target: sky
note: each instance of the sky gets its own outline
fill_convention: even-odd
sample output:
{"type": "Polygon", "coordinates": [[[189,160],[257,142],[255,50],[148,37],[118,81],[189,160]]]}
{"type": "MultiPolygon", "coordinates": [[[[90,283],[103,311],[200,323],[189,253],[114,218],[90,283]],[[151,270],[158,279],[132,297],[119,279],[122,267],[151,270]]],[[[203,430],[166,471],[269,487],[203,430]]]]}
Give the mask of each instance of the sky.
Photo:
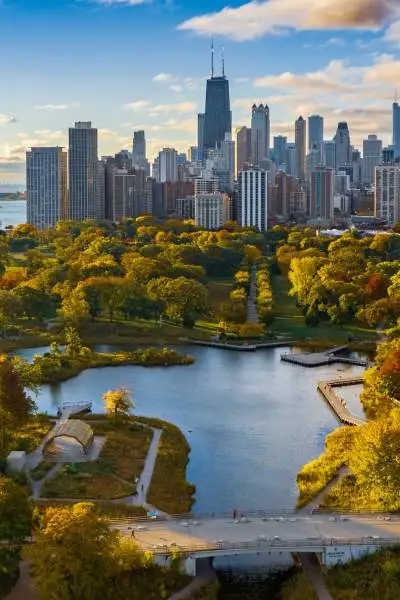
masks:
{"type": "Polygon", "coordinates": [[[398,85],[400,99],[400,0],[262,0],[250,2],[239,0],[36,0],[0,0],[0,183],[23,183],[25,179],[25,150],[32,146],[66,146],[68,128],[77,120],[90,120],[99,129],[99,155],[113,154],[123,148],[130,148],[133,129],[145,129],[150,160],[162,147],[171,146],[182,152],[197,142],[197,113],[204,110],[206,80],[210,73],[210,40],[214,40],[216,72],[220,71],[221,55],[224,50],[226,75],[229,79],[234,127],[250,124],[251,104],[264,101],[270,106],[272,135],[287,135],[290,141],[294,138],[294,121],[299,115],[322,114],[325,118],[325,139],[331,139],[339,121],[348,120],[352,143],[359,147],[367,134],[378,134],[386,144],[391,143],[391,105],[398,85]]]}

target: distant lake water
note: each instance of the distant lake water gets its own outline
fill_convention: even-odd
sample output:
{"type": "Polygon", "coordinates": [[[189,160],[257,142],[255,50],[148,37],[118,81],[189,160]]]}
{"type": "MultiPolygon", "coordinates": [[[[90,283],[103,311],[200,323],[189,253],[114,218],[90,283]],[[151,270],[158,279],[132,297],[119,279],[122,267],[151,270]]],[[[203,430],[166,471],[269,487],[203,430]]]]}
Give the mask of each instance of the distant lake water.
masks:
{"type": "Polygon", "coordinates": [[[26,223],[27,218],[26,207],[26,201],[22,200],[10,201],[0,200],[0,213],[1,229],[3,229],[7,226],[11,225],[15,227],[17,225],[26,223]]]}

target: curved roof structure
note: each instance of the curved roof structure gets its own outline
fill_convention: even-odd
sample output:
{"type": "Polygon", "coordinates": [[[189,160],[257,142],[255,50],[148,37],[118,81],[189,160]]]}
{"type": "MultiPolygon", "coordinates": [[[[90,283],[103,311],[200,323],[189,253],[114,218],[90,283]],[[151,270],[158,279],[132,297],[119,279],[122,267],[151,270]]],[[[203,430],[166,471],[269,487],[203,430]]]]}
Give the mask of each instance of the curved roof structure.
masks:
{"type": "Polygon", "coordinates": [[[86,455],[93,441],[94,433],[91,427],[86,422],[75,419],[68,419],[70,420],[63,421],[54,427],[43,448],[43,454],[45,453],[48,446],[58,437],[69,437],[74,439],[79,443],[80,443],[86,455]]]}

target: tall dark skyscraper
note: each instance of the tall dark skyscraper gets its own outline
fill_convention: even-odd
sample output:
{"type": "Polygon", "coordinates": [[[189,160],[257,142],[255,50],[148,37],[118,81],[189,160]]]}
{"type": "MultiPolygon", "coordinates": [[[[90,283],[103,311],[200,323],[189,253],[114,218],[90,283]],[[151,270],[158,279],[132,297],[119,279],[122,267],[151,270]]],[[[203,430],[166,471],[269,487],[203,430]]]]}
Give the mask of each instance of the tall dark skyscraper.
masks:
{"type": "Polygon", "coordinates": [[[214,50],[212,45],[211,52],[211,78],[207,80],[205,109],[204,126],[204,151],[213,149],[224,141],[226,132],[231,134],[232,126],[232,120],[230,107],[229,88],[229,82],[225,76],[224,67],[224,61],[222,61],[222,76],[214,76],[214,50]]]}

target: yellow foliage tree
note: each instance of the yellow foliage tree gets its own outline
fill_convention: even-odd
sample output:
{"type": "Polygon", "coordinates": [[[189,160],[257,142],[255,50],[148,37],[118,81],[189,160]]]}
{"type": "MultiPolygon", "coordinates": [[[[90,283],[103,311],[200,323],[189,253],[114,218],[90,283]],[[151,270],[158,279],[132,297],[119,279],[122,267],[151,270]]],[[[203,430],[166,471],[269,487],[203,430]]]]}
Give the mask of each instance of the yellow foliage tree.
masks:
{"type": "Polygon", "coordinates": [[[113,418],[115,422],[127,418],[130,410],[135,407],[133,400],[132,395],[129,389],[121,387],[114,390],[107,391],[102,397],[106,413],[113,418]]]}

